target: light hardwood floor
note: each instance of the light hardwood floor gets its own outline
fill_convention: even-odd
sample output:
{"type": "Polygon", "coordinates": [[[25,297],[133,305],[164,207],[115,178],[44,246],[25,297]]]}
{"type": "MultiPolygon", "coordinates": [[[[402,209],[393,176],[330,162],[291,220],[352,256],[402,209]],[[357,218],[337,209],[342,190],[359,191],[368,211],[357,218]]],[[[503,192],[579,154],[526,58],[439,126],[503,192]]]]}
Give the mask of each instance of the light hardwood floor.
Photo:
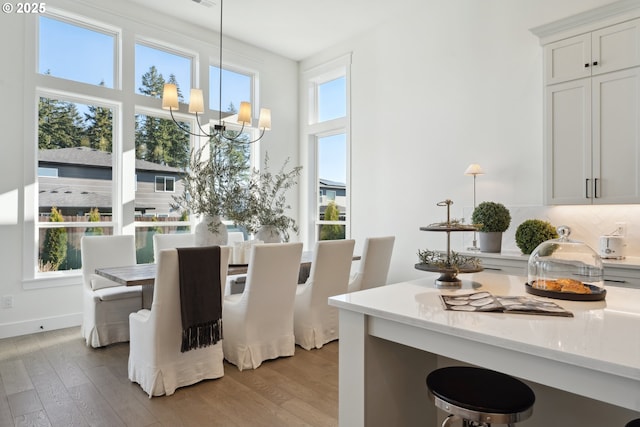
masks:
{"type": "Polygon", "coordinates": [[[80,336],[79,328],[66,329],[0,340],[0,426],[197,426],[338,426],[338,342],[334,341],[320,349],[307,351],[297,346],[295,356],[264,362],[258,369],[239,372],[235,366],[225,363],[225,376],[219,379],[205,381],[189,387],[179,388],[174,395],[149,398],[136,383],[131,383],[127,377],[128,342],[99,349],[87,348],[80,336]]]}

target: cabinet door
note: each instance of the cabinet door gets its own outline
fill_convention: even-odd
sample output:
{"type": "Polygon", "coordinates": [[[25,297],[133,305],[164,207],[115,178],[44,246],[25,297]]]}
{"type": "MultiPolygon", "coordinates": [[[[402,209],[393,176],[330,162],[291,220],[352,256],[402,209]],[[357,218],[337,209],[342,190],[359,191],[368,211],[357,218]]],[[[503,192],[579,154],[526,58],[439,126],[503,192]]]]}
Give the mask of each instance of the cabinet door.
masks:
{"type": "Polygon", "coordinates": [[[544,47],[545,81],[546,84],[552,84],[587,77],[591,75],[591,34],[585,34],[549,44],[544,47]]]}
{"type": "Polygon", "coordinates": [[[640,203],[640,67],[592,77],[593,117],[593,132],[592,136],[593,152],[594,203],[600,204],[617,203],[640,203]]]}
{"type": "Polygon", "coordinates": [[[590,78],[550,86],[546,87],[545,140],[545,198],[548,204],[580,204],[591,203],[591,82],[590,78]]]}
{"type": "Polygon", "coordinates": [[[591,50],[591,73],[594,75],[616,71],[640,65],[640,19],[639,19],[607,27],[592,33],[591,50]]]}

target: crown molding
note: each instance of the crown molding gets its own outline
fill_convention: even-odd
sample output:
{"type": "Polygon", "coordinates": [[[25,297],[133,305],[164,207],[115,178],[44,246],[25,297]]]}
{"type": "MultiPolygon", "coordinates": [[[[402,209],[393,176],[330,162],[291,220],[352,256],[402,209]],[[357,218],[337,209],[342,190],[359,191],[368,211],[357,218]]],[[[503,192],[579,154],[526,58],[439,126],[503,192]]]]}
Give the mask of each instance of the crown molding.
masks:
{"type": "Polygon", "coordinates": [[[560,39],[587,32],[623,21],[640,17],[640,0],[619,0],[612,3],[551,22],[529,29],[532,33],[541,39],[542,44],[560,39]]]}

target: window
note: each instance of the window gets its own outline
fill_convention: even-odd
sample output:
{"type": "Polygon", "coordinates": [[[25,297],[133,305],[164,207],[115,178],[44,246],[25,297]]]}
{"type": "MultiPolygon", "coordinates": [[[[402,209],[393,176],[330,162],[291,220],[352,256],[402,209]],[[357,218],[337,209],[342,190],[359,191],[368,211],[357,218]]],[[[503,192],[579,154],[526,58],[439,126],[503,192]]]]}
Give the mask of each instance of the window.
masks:
{"type": "Polygon", "coordinates": [[[45,272],[80,269],[80,239],[85,234],[110,234],[113,203],[112,186],[113,182],[112,129],[113,107],[84,104],[64,99],[41,96],[39,101],[38,118],[38,272],[45,272]],[[97,222],[96,226],[88,227],[87,222],[97,222]]]}
{"type": "Polygon", "coordinates": [[[343,76],[335,79],[318,85],[318,121],[322,122],[346,116],[346,77],[343,76]]]}
{"type": "MultiPolygon", "coordinates": [[[[191,147],[201,142],[177,127],[168,111],[162,109],[160,100],[163,83],[175,80],[179,88],[187,92],[190,87],[200,87],[196,65],[199,58],[211,56],[213,48],[201,43],[196,51],[189,50],[194,44],[191,38],[172,33],[171,47],[162,46],[163,40],[149,42],[145,33],[157,34],[157,28],[127,23],[127,31],[91,19],[57,10],[47,12],[25,23],[33,32],[38,54],[30,60],[35,77],[25,80],[37,97],[29,122],[36,123],[30,131],[39,144],[25,147],[25,170],[32,172],[25,185],[26,204],[34,207],[25,211],[25,251],[34,255],[24,258],[25,287],[37,287],[76,284],[80,267],[80,239],[87,234],[135,234],[138,263],[153,262],[153,235],[157,233],[189,232],[193,220],[184,210],[174,208],[174,196],[183,190],[182,176],[187,166],[191,147]],[[120,46],[135,54],[134,62],[124,58],[120,46]],[[126,81],[136,82],[123,92],[120,84],[121,76],[126,81]],[[175,47],[180,42],[185,48],[175,47]]],[[[252,101],[256,75],[224,70],[224,101],[239,107],[240,100],[252,101]]],[[[238,146],[237,158],[252,163],[256,144],[238,146]]],[[[183,112],[173,112],[183,128],[192,129],[195,124],[194,117],[183,112]]],[[[200,117],[205,128],[218,118],[209,111],[200,117]]],[[[253,139],[256,129],[245,128],[243,138],[253,139]]],[[[188,93],[183,93],[182,103],[188,103],[188,93]]],[[[229,131],[239,130],[230,125],[229,131]]]]}
{"type": "MultiPolygon", "coordinates": [[[[157,176],[155,178],[155,192],[175,192],[175,177],[157,176]]],[[[163,216],[168,217],[166,214],[163,216]]]]}
{"type": "Polygon", "coordinates": [[[313,212],[313,222],[309,224],[308,234],[312,241],[343,239],[349,237],[349,122],[348,95],[350,55],[323,65],[305,73],[307,88],[308,123],[305,127],[309,142],[310,164],[307,169],[314,172],[314,179],[310,179],[309,194],[318,194],[320,197],[309,197],[310,203],[309,209],[313,212]]]}
{"type": "Polygon", "coordinates": [[[160,98],[165,83],[173,83],[177,85],[179,98],[180,102],[189,103],[189,90],[192,86],[191,75],[192,63],[192,59],[186,56],[170,52],[160,48],[152,47],[138,42],[135,49],[135,59],[136,93],[153,97],[160,98]]]}
{"type": "Polygon", "coordinates": [[[219,108],[223,112],[237,113],[240,106],[240,102],[244,101],[251,102],[254,107],[252,93],[252,76],[224,69],[222,73],[222,97],[220,97],[220,68],[215,66],[210,66],[209,83],[210,83],[209,104],[209,109],[217,111],[219,108]]]}
{"type": "Polygon", "coordinates": [[[114,71],[116,36],[106,30],[91,29],[42,15],[39,19],[39,43],[38,72],[43,74],[84,83],[115,88],[114,71]]]}
{"type": "Polygon", "coordinates": [[[54,178],[58,177],[58,170],[57,168],[47,167],[38,167],[38,177],[47,177],[54,178]]]}

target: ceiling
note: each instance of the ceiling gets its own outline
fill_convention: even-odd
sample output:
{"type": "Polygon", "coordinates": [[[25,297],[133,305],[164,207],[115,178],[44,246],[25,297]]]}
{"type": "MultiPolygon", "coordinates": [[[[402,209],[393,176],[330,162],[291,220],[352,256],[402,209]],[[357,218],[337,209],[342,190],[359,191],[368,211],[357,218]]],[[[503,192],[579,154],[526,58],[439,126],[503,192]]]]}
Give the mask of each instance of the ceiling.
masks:
{"type": "MultiPolygon", "coordinates": [[[[294,60],[301,60],[362,32],[381,22],[399,6],[388,0],[227,0],[223,5],[223,34],[294,60]]],[[[219,26],[220,0],[181,0],[129,0],[146,8],[155,10],[201,26],[218,30],[219,26]]]]}

